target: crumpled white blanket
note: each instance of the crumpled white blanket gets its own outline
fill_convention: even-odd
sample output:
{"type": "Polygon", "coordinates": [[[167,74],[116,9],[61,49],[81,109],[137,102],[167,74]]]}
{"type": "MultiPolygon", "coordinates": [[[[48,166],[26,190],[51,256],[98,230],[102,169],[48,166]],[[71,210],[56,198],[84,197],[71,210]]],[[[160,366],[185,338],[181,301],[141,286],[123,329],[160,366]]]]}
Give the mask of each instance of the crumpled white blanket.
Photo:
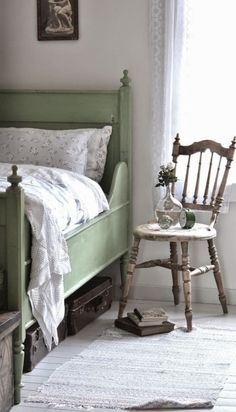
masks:
{"type": "MultiPolygon", "coordinates": [[[[53,340],[58,345],[57,327],[64,317],[64,298],[63,275],[69,273],[71,269],[66,242],[63,234],[63,230],[78,223],[82,223],[91,219],[109,207],[106,197],[101,188],[96,182],[84,176],[68,171],[60,169],[29,165],[19,165],[18,174],[23,178],[21,183],[25,193],[25,212],[32,228],[32,261],[30,281],[27,292],[31,303],[33,315],[41,327],[46,345],[50,349],[53,340]]],[[[11,165],[6,163],[0,163],[0,191],[5,190],[9,184],[5,178],[11,174],[11,165]]]]}

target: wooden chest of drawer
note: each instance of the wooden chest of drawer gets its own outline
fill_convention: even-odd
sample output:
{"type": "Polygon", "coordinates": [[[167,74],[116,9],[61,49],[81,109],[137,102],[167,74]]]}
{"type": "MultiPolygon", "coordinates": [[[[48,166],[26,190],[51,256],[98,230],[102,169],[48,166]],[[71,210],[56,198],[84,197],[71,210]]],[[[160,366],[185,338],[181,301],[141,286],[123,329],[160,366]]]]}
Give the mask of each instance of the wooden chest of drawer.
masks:
{"type": "Polygon", "coordinates": [[[0,313],[0,412],[8,412],[12,406],[14,402],[14,390],[13,351],[13,330],[19,325],[20,321],[20,316],[19,312],[6,312],[4,313],[0,313]]]}

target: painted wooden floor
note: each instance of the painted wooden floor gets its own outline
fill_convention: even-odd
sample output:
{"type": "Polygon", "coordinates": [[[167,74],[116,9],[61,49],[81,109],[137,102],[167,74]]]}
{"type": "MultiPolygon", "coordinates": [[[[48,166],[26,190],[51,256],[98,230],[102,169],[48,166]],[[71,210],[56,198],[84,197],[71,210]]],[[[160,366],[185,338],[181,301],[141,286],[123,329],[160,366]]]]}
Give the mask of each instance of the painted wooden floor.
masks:
{"type": "MultiPolygon", "coordinates": [[[[103,315],[86,327],[76,335],[69,337],[41,361],[31,373],[24,374],[23,379],[24,387],[22,391],[22,403],[13,407],[10,412],[40,412],[59,411],[68,412],[68,409],[56,409],[46,408],[39,405],[27,406],[23,405],[23,400],[33,393],[41,383],[45,382],[51,373],[58,367],[86,348],[89,344],[97,338],[103,329],[111,326],[117,314],[118,303],[114,302],[111,309],[103,315]]],[[[229,306],[229,315],[222,315],[220,305],[213,305],[193,304],[194,320],[206,323],[210,322],[218,326],[224,325],[224,327],[228,326],[236,328],[236,306],[229,306]]],[[[236,412],[236,360],[230,369],[227,380],[215,407],[210,411],[217,412],[236,412]]],[[[170,321],[177,322],[184,318],[183,312],[184,308],[183,303],[176,307],[170,302],[158,302],[158,305],[162,306],[168,313],[170,321]]],[[[143,301],[132,301],[128,304],[132,309],[137,305],[150,308],[153,305],[157,305],[157,302],[143,301]]],[[[197,412],[206,412],[206,409],[198,409],[197,412]]],[[[97,412],[106,411],[108,410],[95,409],[97,412]]],[[[190,412],[190,410],[185,409],[184,412],[190,412]]],[[[173,409],[167,411],[173,412],[173,409]]]]}

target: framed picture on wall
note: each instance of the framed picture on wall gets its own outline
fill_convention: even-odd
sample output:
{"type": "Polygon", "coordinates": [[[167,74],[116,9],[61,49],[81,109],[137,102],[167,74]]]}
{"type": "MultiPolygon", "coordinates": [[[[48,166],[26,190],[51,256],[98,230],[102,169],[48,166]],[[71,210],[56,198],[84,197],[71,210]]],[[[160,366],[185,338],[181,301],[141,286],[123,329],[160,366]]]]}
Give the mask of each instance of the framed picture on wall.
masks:
{"type": "Polygon", "coordinates": [[[78,40],[78,0],[37,0],[37,22],[38,40],[78,40]]]}

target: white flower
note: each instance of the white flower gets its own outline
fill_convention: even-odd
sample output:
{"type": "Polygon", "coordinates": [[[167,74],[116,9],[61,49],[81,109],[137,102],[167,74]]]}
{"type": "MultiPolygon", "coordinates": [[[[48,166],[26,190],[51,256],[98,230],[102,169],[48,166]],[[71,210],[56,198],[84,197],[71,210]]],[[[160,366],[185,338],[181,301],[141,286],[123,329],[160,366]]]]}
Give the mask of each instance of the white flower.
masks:
{"type": "Polygon", "coordinates": [[[171,171],[172,170],[175,168],[175,163],[171,162],[167,163],[167,169],[171,171]]]}

